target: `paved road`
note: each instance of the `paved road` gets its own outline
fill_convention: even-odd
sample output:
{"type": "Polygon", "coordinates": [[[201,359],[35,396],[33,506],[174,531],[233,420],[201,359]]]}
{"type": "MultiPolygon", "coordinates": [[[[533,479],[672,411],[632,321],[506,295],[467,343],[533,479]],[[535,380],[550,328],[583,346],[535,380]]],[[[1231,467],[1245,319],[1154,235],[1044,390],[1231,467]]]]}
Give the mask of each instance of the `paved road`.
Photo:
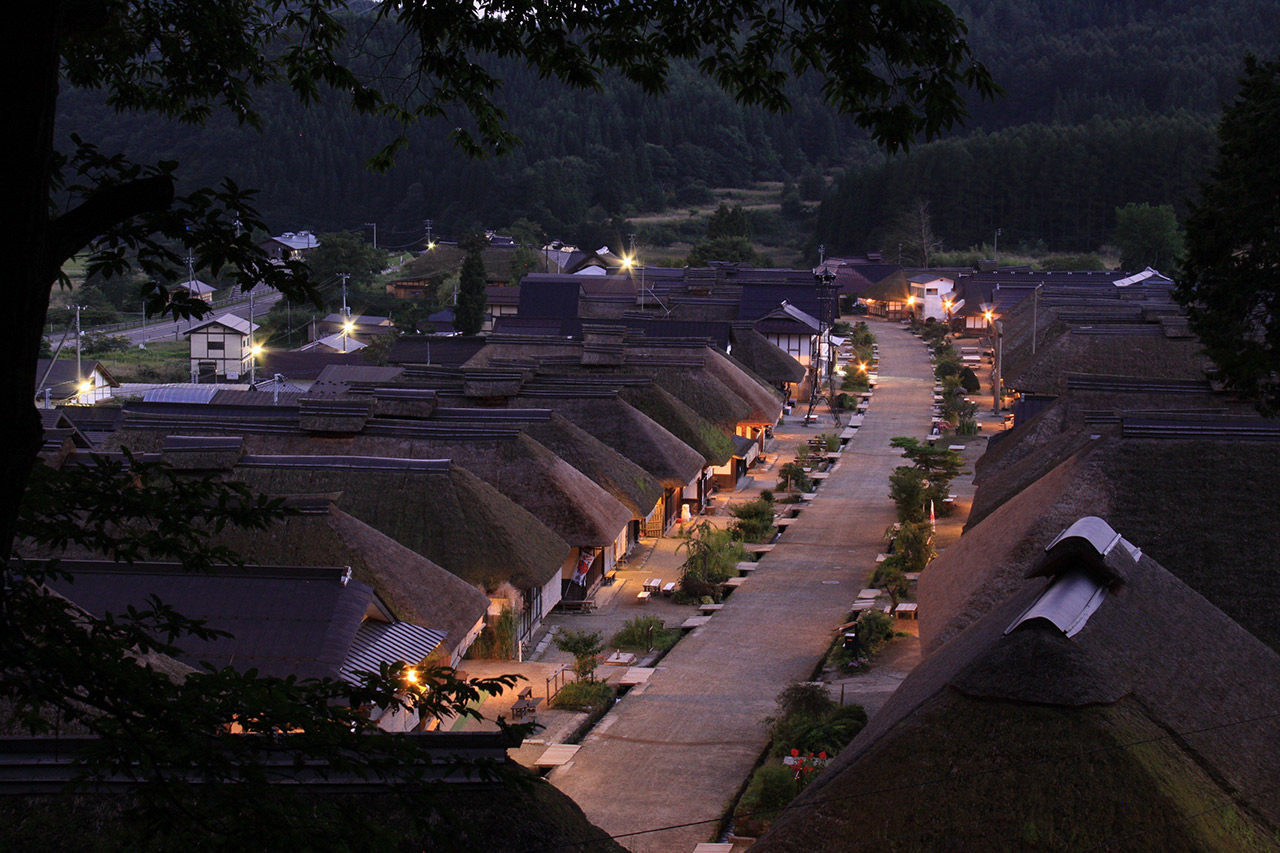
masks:
{"type": "Polygon", "coordinates": [[[634,851],[685,853],[709,838],[767,744],[764,718],[776,712],[775,698],[788,684],[811,678],[831,638],[870,573],[885,528],[896,519],[888,495],[888,474],[903,461],[889,439],[899,435],[924,436],[928,431],[932,401],[932,371],[922,343],[895,324],[876,323],[881,357],[880,379],[864,424],[816,499],[709,624],[693,631],[671,651],[647,684],[631,692],[588,736],[572,762],[554,771],[549,779],[582,807],[589,819],[634,851]]]}
{"type": "MultiPolygon", "coordinates": [[[[110,330],[105,333],[126,338],[135,345],[158,340],[184,340],[183,335],[193,324],[204,321],[181,320],[177,321],[155,318],[143,326],[120,330],[110,330]]],[[[254,321],[260,323],[275,302],[283,296],[278,291],[268,291],[254,296],[254,321]]],[[[249,301],[247,297],[243,300],[214,308],[209,317],[215,317],[230,313],[246,319],[249,314],[249,301]]],[[[46,336],[52,346],[56,348],[64,335],[62,330],[46,336]]],[[[68,336],[64,348],[69,347],[74,354],[75,337],[74,332],[68,336]]],[[[85,333],[98,331],[98,329],[85,328],[85,333]]]]}

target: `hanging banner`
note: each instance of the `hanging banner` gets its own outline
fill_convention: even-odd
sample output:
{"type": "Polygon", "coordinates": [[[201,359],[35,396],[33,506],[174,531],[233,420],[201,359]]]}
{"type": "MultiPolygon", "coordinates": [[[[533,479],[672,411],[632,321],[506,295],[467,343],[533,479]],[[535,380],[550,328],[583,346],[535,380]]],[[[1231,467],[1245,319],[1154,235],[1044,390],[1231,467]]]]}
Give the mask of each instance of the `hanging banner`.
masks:
{"type": "Polygon", "coordinates": [[[580,556],[576,570],[570,581],[575,584],[585,586],[587,574],[594,560],[594,555],[589,552],[582,552],[580,556]]]}

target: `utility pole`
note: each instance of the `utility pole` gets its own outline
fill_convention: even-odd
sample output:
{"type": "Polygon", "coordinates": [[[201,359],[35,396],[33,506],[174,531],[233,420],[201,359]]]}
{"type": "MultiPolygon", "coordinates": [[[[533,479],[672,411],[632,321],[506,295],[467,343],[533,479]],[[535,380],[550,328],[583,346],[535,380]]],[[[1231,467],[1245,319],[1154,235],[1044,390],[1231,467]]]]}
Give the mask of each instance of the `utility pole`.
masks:
{"type": "Polygon", "coordinates": [[[825,244],[820,244],[818,248],[819,254],[819,266],[823,265],[825,261],[825,244]]]}
{"type": "Polygon", "coordinates": [[[997,228],[995,232],[993,252],[994,254],[994,262],[997,269],[999,265],[998,254],[998,240],[1002,233],[1002,228],[997,228]]]}
{"type": "Polygon", "coordinates": [[[1038,329],[1038,306],[1040,290],[1043,286],[1043,282],[1038,284],[1033,292],[1033,322],[1032,351],[1033,357],[1036,353],[1038,329]]]}
{"type": "Polygon", "coordinates": [[[76,339],[77,393],[79,392],[79,386],[84,380],[82,371],[81,354],[82,345],[81,334],[81,319],[80,314],[83,306],[75,305],[76,335],[76,339]]]}
{"type": "Polygon", "coordinates": [[[366,222],[363,224],[367,227],[371,227],[373,232],[373,239],[372,244],[374,249],[377,249],[377,226],[376,222],[366,222]]]}
{"type": "Polygon", "coordinates": [[[427,250],[431,250],[434,248],[434,244],[432,235],[433,221],[432,219],[424,219],[425,237],[425,241],[427,250]]]}
{"type": "Polygon", "coordinates": [[[350,322],[347,301],[347,281],[350,275],[346,273],[339,273],[342,283],[342,330],[343,352],[347,352],[347,340],[350,329],[350,322]]]}
{"type": "Polygon", "coordinates": [[[249,334],[251,376],[251,389],[256,383],[256,346],[254,338],[254,319],[255,313],[254,292],[252,288],[249,292],[249,324],[248,328],[249,334]]]}
{"type": "Polygon", "coordinates": [[[194,281],[194,262],[195,258],[189,254],[182,259],[186,262],[188,269],[188,283],[194,281]]]}

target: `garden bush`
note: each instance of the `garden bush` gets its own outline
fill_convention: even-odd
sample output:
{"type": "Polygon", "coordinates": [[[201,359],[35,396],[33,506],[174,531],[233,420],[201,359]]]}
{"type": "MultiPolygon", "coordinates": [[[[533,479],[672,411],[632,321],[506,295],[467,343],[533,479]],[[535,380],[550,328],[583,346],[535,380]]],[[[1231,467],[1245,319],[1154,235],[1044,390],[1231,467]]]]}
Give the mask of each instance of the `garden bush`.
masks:
{"type": "Polygon", "coordinates": [[[676,630],[666,630],[664,621],[654,616],[639,616],[625,622],[623,626],[611,639],[611,645],[616,648],[629,651],[644,652],[654,648],[664,650],[671,648],[680,639],[680,632],[676,630]]]}
{"type": "Polygon", "coordinates": [[[736,538],[746,542],[755,543],[768,542],[774,534],[774,506],[772,501],[762,498],[730,508],[730,513],[735,519],[731,528],[736,538]]]}
{"type": "Polygon", "coordinates": [[[756,770],[735,810],[735,834],[758,836],[764,832],[799,792],[799,787],[791,770],[787,767],[776,765],[766,765],[756,770]]]}
{"type": "Polygon", "coordinates": [[[605,707],[613,702],[617,691],[608,682],[594,681],[574,681],[566,684],[556,693],[551,702],[551,707],[567,710],[589,711],[605,707]]]}

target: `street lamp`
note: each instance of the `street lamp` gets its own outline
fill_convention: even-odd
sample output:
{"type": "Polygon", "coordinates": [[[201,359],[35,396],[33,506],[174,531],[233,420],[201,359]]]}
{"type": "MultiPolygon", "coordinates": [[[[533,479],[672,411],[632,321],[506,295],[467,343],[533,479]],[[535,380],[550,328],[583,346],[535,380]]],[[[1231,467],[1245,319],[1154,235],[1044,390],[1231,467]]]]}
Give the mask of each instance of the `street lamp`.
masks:
{"type": "Polygon", "coordinates": [[[343,322],[342,329],[343,353],[347,352],[347,340],[354,330],[355,326],[354,322],[348,319],[343,322]]]}
{"type": "Polygon", "coordinates": [[[251,386],[256,385],[256,364],[258,355],[264,350],[261,344],[251,344],[250,354],[251,378],[251,386]]]}

